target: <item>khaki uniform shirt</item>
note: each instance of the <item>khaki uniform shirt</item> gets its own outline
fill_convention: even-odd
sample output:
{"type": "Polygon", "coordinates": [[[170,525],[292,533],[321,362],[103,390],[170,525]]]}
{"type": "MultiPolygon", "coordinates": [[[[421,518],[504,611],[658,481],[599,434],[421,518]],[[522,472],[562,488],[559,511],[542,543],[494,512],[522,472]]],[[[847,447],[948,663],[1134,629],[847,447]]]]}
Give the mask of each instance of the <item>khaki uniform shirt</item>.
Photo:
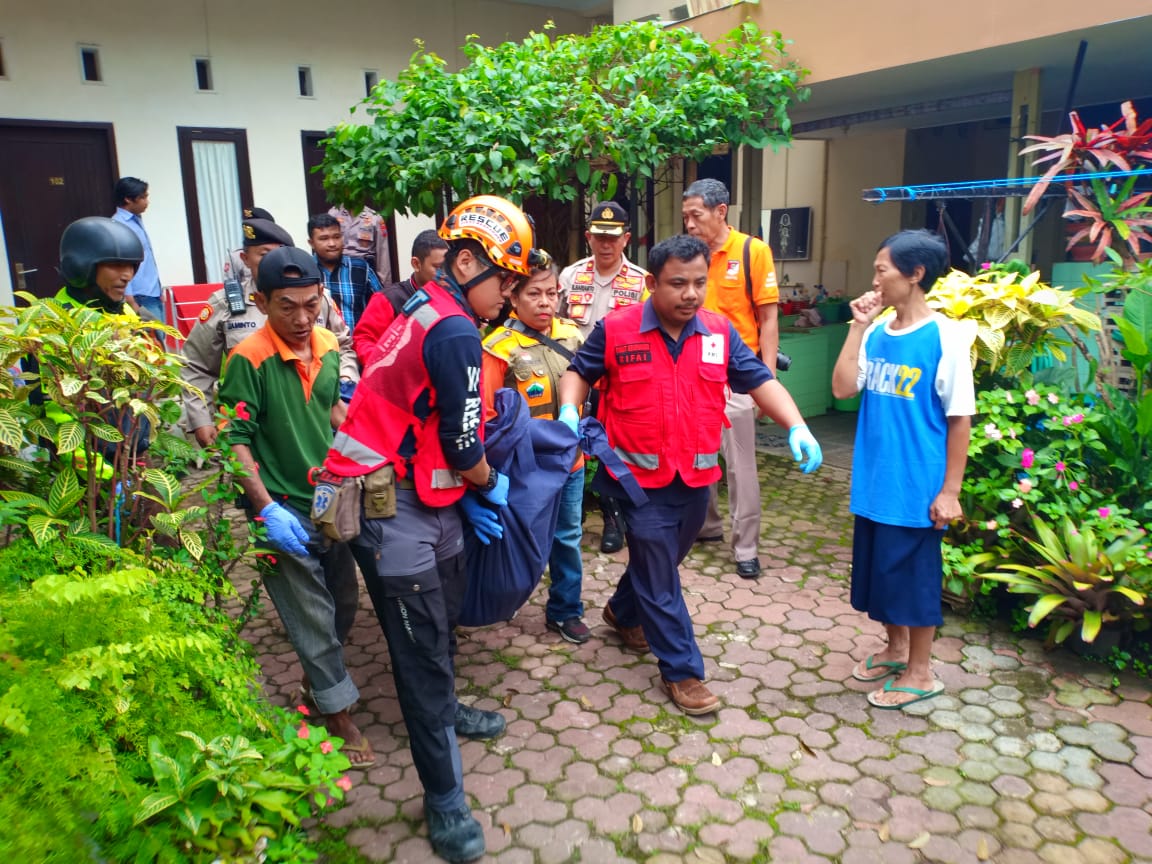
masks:
{"type": "Polygon", "coordinates": [[[607,277],[601,276],[596,270],[593,257],[589,256],[565,268],[560,274],[558,282],[561,302],[558,314],[573,320],[584,339],[588,337],[596,323],[620,305],[614,295],[614,287],[627,293],[637,295],[635,302],[641,302],[647,295],[645,284],[646,270],[623,259],[618,271],[607,277]],[[578,302],[572,296],[574,290],[581,295],[578,302]],[[577,285],[578,280],[587,284],[577,285]]]}
{"type": "MultiPolygon", "coordinates": [[[[261,328],[267,319],[256,306],[253,299],[254,284],[250,275],[241,283],[247,299],[245,312],[239,316],[230,313],[224,289],[213,292],[183,346],[186,364],[181,373],[183,380],[200,391],[203,397],[191,392],[185,392],[184,401],[189,431],[213,424],[215,419],[214,392],[219,381],[224,359],[241,341],[261,328]]],[[[351,333],[326,291],[317,324],[331,331],[339,344],[340,358],[339,377],[359,381],[359,369],[352,343],[351,333]]]]}
{"type": "Polygon", "coordinates": [[[370,208],[366,207],[357,216],[344,208],[334,207],[329,210],[329,214],[339,220],[344,244],[343,253],[349,256],[361,258],[369,257],[373,259],[375,271],[383,286],[392,283],[387,236],[387,228],[382,217],[370,208]]]}

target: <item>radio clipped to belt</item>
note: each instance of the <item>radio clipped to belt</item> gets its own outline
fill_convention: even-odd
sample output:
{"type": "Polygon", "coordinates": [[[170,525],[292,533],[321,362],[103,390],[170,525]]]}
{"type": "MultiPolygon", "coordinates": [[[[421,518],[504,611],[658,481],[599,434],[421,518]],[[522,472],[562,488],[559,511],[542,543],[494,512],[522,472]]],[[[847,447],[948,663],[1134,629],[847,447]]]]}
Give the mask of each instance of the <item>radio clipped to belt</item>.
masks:
{"type": "Polygon", "coordinates": [[[322,469],[313,469],[310,479],[315,488],[310,517],[317,528],[329,541],[346,542],[356,538],[360,533],[362,477],[341,477],[322,469]]]}

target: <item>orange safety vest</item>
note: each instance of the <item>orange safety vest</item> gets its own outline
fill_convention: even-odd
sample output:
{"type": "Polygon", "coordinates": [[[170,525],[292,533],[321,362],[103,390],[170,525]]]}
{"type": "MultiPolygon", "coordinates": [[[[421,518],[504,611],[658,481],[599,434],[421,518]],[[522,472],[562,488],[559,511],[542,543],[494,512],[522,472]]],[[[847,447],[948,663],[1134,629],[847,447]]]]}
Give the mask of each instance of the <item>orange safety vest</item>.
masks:
{"type": "MultiPolygon", "coordinates": [[[[366,366],[345,420],[336,435],[325,462],[326,469],[339,476],[363,476],[391,462],[399,478],[408,478],[410,471],[419,499],[429,507],[446,507],[458,501],[466,491],[465,480],[446,461],[439,439],[440,413],[437,409],[437,398],[424,363],[423,346],[428,332],[439,322],[451,316],[468,317],[454,296],[434,283],[429,283],[412,298],[381,338],[371,363],[366,366]],[[430,415],[422,420],[414,412],[414,406],[425,391],[429,394],[430,415]],[[406,439],[416,445],[411,465],[398,453],[406,439]]],[[[483,423],[476,430],[483,440],[483,423]]]]}
{"type": "Polygon", "coordinates": [[[719,456],[722,429],[727,423],[725,414],[730,325],[722,316],[702,310],[696,314],[712,335],[695,334],[688,338],[677,361],[672,358],[658,329],[640,332],[643,307],[638,305],[604,318],[606,385],[600,414],[610,445],[628,466],[642,488],[658,488],[670,484],[677,473],[689,487],[707,486],[720,478],[719,456]]]}

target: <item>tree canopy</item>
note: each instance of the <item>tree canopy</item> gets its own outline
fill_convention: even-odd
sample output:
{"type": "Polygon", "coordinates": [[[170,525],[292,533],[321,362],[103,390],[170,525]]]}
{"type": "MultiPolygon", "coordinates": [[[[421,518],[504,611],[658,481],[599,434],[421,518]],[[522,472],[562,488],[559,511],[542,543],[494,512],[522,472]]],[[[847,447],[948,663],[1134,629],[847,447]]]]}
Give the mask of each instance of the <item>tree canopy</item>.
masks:
{"type": "Polygon", "coordinates": [[[748,21],[714,44],[688,29],[666,29],[653,22],[596,27],[590,34],[558,36],[534,32],[523,40],[486,48],[472,36],[462,49],[469,62],[459,72],[449,72],[443,59],[420,46],[396,81],[382,80],[364,102],[371,123],[342,123],[330,131],[323,167],[329,198],[356,204],[367,202],[385,212],[434,215],[446,190],[456,200],[483,192],[503,195],[518,202],[531,195],[572,202],[586,186],[609,198],[615,193],[616,176],[649,178],[674,156],[701,160],[722,145],[778,146],[791,140],[790,106],[808,95],[801,83],[808,72],[786,56],[786,40],[778,33],[766,34],[748,21]]]}

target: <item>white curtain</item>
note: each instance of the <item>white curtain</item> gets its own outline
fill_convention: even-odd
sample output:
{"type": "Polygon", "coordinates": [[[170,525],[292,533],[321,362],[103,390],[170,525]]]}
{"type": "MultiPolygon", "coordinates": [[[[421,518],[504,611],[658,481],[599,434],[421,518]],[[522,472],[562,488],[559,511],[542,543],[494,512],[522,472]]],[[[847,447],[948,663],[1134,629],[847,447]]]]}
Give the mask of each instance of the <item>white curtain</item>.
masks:
{"type": "Polygon", "coordinates": [[[203,240],[203,259],[205,263],[208,282],[221,282],[223,278],[223,262],[228,252],[242,245],[241,204],[239,177],[235,146],[232,142],[193,140],[192,147],[201,232],[203,240]]]}

